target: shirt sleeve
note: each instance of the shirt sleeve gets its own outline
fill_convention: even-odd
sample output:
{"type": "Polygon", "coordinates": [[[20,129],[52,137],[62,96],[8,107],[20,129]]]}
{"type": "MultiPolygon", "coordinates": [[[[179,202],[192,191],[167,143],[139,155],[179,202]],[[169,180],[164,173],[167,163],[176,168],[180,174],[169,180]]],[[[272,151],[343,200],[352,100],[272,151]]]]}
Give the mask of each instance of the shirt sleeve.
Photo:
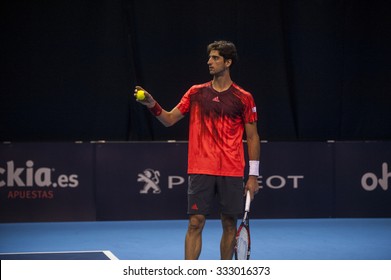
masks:
{"type": "Polygon", "coordinates": [[[244,123],[250,123],[255,122],[258,120],[257,109],[253,98],[251,94],[247,93],[247,96],[245,100],[244,123]]]}
{"type": "Polygon", "coordinates": [[[183,96],[177,106],[176,106],[182,114],[183,115],[184,115],[190,111],[190,96],[193,92],[194,94],[194,87],[191,87],[183,96]]]}

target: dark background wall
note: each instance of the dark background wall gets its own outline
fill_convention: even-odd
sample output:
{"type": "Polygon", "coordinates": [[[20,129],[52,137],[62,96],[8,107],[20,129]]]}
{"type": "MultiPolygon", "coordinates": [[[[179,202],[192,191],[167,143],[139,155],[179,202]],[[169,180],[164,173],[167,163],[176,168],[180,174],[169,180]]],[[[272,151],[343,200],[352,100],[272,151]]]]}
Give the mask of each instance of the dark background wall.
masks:
{"type": "Polygon", "coordinates": [[[132,94],[135,84],[143,85],[167,110],[173,108],[190,85],[210,80],[207,68],[206,44],[218,39],[226,39],[236,42],[241,62],[233,70],[233,80],[254,94],[261,120],[258,125],[262,139],[273,140],[391,140],[391,50],[391,22],[389,1],[338,0],[264,1],[257,0],[191,1],[174,0],[162,1],[114,1],[37,1],[3,1],[0,10],[1,37],[0,50],[0,141],[62,141],[85,140],[187,140],[187,120],[169,129],[164,128],[141,106],[133,100],[132,94]]]}

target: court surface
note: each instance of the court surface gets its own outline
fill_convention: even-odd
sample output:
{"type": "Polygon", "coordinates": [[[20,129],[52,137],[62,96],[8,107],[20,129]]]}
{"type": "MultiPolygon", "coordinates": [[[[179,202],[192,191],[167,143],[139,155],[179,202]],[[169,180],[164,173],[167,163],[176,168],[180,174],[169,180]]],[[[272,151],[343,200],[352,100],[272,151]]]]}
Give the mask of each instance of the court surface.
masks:
{"type": "MultiPolygon", "coordinates": [[[[0,254],[7,253],[52,253],[51,259],[64,259],[58,252],[108,252],[115,258],[122,260],[175,260],[183,259],[184,238],[188,222],[184,220],[165,220],[163,221],[129,221],[28,223],[6,223],[0,224],[0,254]]],[[[252,252],[251,259],[257,260],[391,260],[391,218],[374,218],[372,219],[263,219],[250,221],[252,244],[252,252]]],[[[221,233],[220,220],[207,220],[203,235],[203,247],[200,259],[219,259],[219,245],[221,233]]]]}

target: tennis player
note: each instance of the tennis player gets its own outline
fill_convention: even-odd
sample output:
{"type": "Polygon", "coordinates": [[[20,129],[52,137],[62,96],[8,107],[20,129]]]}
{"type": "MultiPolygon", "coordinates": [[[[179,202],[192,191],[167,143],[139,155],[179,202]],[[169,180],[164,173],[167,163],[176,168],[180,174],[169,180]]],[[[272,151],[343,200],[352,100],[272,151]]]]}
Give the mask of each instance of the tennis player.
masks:
{"type": "Polygon", "coordinates": [[[234,249],[237,220],[237,216],[243,213],[244,192],[249,189],[252,200],[259,189],[257,178],[259,174],[260,140],[257,129],[257,112],[254,100],[251,94],[240,87],[231,80],[230,70],[237,60],[237,53],[235,45],[231,42],[225,41],[215,41],[207,46],[209,72],[213,77],[212,81],[192,86],[183,96],[178,105],[170,111],[165,111],[146,89],[136,86],[135,91],[144,90],[145,94],[145,99],[138,102],[148,107],[151,113],[166,127],[172,126],[188,113],[190,114],[189,129],[188,158],[188,172],[189,176],[188,189],[188,209],[189,219],[188,228],[185,239],[185,259],[198,259],[200,255],[202,246],[202,233],[206,219],[210,212],[214,197],[218,198],[223,231],[220,246],[220,259],[232,259],[234,249]],[[243,183],[245,163],[243,140],[244,132],[247,140],[249,164],[249,174],[246,184],[243,183]]]}

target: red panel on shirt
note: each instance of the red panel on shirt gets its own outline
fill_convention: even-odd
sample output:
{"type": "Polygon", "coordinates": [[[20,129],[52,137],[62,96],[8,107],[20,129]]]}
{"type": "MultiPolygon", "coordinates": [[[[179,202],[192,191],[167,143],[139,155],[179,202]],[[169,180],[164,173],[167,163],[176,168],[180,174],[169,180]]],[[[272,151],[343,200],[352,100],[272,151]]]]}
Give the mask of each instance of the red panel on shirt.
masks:
{"type": "Polygon", "coordinates": [[[257,121],[257,116],[255,104],[252,95],[235,84],[234,84],[227,90],[223,92],[218,92],[213,89],[211,82],[193,86],[185,93],[177,107],[183,115],[190,112],[189,135],[188,164],[188,174],[207,174],[211,175],[243,177],[244,173],[244,153],[242,140],[244,131],[244,124],[257,121]]]}

